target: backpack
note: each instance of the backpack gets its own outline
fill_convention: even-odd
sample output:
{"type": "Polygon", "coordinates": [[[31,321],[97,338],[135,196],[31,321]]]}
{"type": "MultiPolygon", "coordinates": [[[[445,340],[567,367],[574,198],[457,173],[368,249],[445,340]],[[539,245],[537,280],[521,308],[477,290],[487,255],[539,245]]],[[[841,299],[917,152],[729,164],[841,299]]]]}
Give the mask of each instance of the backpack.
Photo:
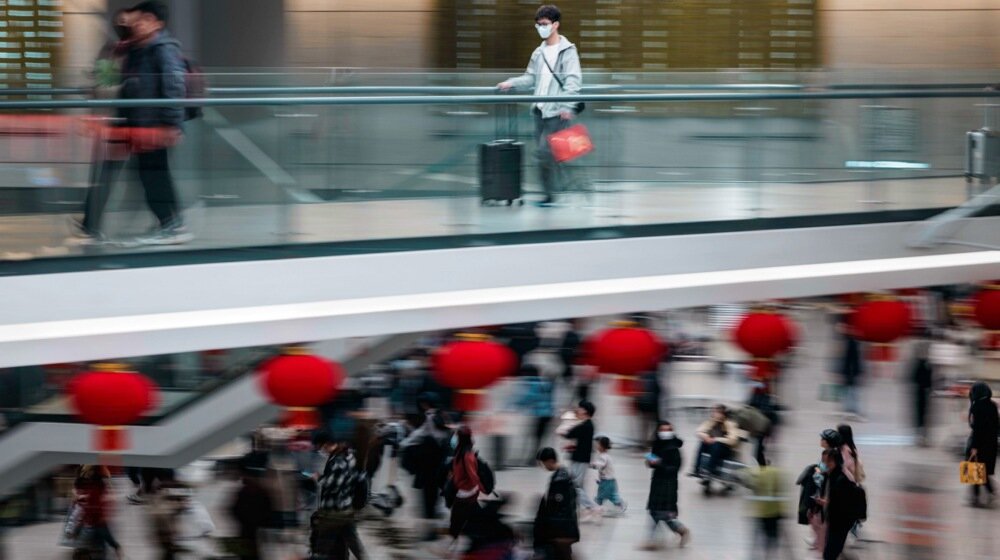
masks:
{"type": "MultiPolygon", "coordinates": [[[[203,70],[197,63],[186,57],[182,57],[185,71],[185,83],[186,97],[189,99],[203,99],[207,97],[207,89],[205,76],[203,70]]],[[[184,121],[196,119],[203,116],[203,111],[201,106],[186,106],[184,109],[184,121]]]]}
{"type": "Polygon", "coordinates": [[[477,464],[477,474],[480,480],[482,486],[486,494],[490,494],[494,492],[496,485],[496,479],[493,471],[486,461],[485,461],[476,454],[477,464]]]}

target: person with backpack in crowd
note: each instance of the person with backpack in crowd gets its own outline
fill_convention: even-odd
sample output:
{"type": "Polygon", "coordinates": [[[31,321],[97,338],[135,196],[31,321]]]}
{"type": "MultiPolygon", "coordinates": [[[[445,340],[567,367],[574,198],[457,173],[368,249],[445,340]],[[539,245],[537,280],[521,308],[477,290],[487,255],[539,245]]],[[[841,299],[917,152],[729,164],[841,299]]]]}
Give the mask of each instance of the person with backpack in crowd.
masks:
{"type": "Polygon", "coordinates": [[[486,492],[479,478],[479,462],[473,446],[471,431],[467,426],[461,426],[452,437],[454,448],[454,455],[451,465],[451,481],[455,490],[455,497],[452,505],[449,532],[452,538],[456,539],[465,532],[470,519],[474,517],[479,508],[478,498],[480,493],[486,492]]]}
{"type": "Polygon", "coordinates": [[[534,523],[533,534],[533,545],[537,555],[548,560],[572,560],[572,545],[580,540],[580,536],[577,513],[577,492],[572,475],[559,463],[557,453],[553,448],[547,447],[540,450],[537,456],[537,460],[545,470],[552,473],[546,491],[539,504],[534,523]]]}
{"type": "MultiPolygon", "coordinates": [[[[174,182],[170,172],[168,149],[180,143],[182,136],[182,126],[186,113],[184,107],[127,107],[119,109],[119,116],[130,130],[130,148],[134,153],[147,204],[159,224],[151,234],[140,237],[138,241],[145,244],[162,245],[186,243],[193,238],[184,225],[180,213],[174,182]]],[[[129,10],[130,46],[122,67],[122,84],[119,98],[181,100],[186,98],[187,64],[181,52],[180,43],[166,30],[169,14],[166,4],[159,0],[146,0],[129,10]]],[[[88,198],[84,219],[79,225],[76,235],[84,240],[97,238],[100,234],[100,221],[113,183],[124,162],[107,159],[95,184],[102,187],[88,198]]]]}
{"type": "Polygon", "coordinates": [[[400,445],[402,456],[402,466],[414,476],[413,487],[421,492],[422,516],[425,521],[424,541],[432,541],[438,538],[433,526],[438,516],[438,506],[442,484],[442,470],[449,451],[448,447],[451,434],[443,414],[438,408],[438,397],[432,393],[422,393],[418,398],[418,404],[423,413],[423,423],[403,440],[400,445]]]}
{"type": "MultiPolygon", "coordinates": [[[[998,434],[1000,430],[997,405],[992,400],[993,393],[989,385],[983,382],[977,382],[972,385],[969,394],[970,403],[969,416],[969,424],[971,431],[968,441],[966,453],[967,460],[985,464],[987,477],[984,486],[987,493],[986,507],[992,507],[996,493],[991,478],[995,473],[998,450],[998,434]]],[[[973,485],[970,498],[969,505],[973,507],[979,507],[980,485],[973,485]]]]}
{"type": "Polygon", "coordinates": [[[319,433],[314,440],[317,446],[327,457],[323,472],[317,478],[319,496],[318,509],[312,516],[311,524],[310,547],[314,555],[339,560],[348,560],[348,551],[359,560],[364,560],[367,556],[357,531],[356,520],[356,510],[363,506],[368,494],[368,487],[365,474],[359,467],[353,451],[348,444],[348,437],[319,433]],[[362,492],[364,498],[358,498],[362,492]]]}
{"type": "MultiPolygon", "coordinates": [[[[535,28],[544,42],[534,50],[524,74],[507,80],[496,86],[502,91],[513,89],[533,89],[535,96],[571,96],[579,93],[582,82],[580,59],[576,46],[560,34],[561,11],[555,5],[542,5],[535,14],[535,28]]],[[[583,107],[576,102],[539,102],[531,108],[534,116],[537,142],[536,157],[539,163],[540,174],[545,197],[538,205],[545,207],[552,206],[555,201],[555,193],[562,188],[561,180],[562,168],[555,160],[548,141],[549,136],[568,127],[583,107]]]]}
{"type": "Polygon", "coordinates": [[[826,536],[822,550],[823,560],[838,560],[845,547],[848,536],[859,519],[858,510],[858,486],[847,477],[843,469],[843,456],[838,448],[824,450],[822,457],[826,479],[822,496],[816,499],[816,503],[825,510],[826,536]]]}
{"type": "Polygon", "coordinates": [[[598,508],[602,508],[604,501],[609,501],[617,508],[616,515],[623,515],[627,508],[627,504],[620,496],[612,459],[609,453],[612,446],[611,440],[606,436],[600,436],[594,439],[596,446],[596,456],[590,466],[598,472],[598,488],[595,500],[598,508]]]}
{"type": "Polygon", "coordinates": [[[652,440],[650,450],[645,457],[646,464],[651,470],[650,488],[647,506],[652,522],[648,542],[642,546],[642,550],[656,550],[660,548],[656,538],[658,525],[662,522],[672,531],[680,537],[679,545],[683,548],[690,540],[690,531],[679,521],[678,494],[679,484],[678,480],[682,459],[680,450],[684,442],[677,436],[670,422],[662,421],[658,425],[652,440]]]}
{"type": "Polygon", "coordinates": [[[578,495],[577,500],[586,511],[588,517],[599,514],[597,505],[586,492],[586,477],[590,468],[593,448],[595,429],[592,418],[596,410],[595,406],[590,401],[581,401],[576,408],[577,423],[570,429],[559,434],[570,442],[565,447],[570,453],[570,464],[569,469],[578,495]]]}

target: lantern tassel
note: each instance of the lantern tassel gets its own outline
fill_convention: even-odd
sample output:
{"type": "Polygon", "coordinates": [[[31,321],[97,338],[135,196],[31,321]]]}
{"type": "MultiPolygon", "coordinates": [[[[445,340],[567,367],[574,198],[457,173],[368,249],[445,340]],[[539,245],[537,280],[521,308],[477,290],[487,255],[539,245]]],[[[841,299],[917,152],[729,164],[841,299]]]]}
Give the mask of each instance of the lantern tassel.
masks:
{"type": "Polygon", "coordinates": [[[638,377],[625,375],[614,375],[612,376],[615,381],[615,394],[620,396],[633,397],[639,394],[642,390],[642,384],[638,377]]]}
{"type": "Polygon", "coordinates": [[[482,402],[485,391],[481,390],[458,390],[453,397],[453,407],[458,411],[470,412],[477,411],[482,409],[482,402]]]}
{"type": "Polygon", "coordinates": [[[320,418],[315,408],[309,407],[288,407],[281,425],[289,428],[310,429],[314,429],[320,425],[320,418]]]}
{"type": "Polygon", "coordinates": [[[883,343],[876,343],[871,346],[868,355],[868,360],[875,362],[891,362],[896,360],[896,354],[894,345],[883,343]]]}
{"type": "Polygon", "coordinates": [[[101,452],[114,452],[121,451],[128,448],[129,444],[127,430],[122,426],[101,426],[95,431],[94,436],[95,437],[94,444],[95,449],[101,452]]]}
{"type": "Polygon", "coordinates": [[[1000,350],[1000,330],[990,330],[985,333],[983,344],[983,349],[987,351],[996,351],[1000,350]]]}

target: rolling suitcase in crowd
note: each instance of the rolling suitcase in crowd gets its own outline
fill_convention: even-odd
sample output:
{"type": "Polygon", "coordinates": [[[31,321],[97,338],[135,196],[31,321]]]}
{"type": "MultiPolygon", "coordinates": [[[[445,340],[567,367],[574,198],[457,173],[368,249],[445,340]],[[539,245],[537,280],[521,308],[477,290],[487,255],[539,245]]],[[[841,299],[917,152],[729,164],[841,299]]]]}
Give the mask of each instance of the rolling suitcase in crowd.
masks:
{"type": "Polygon", "coordinates": [[[516,140],[516,105],[497,107],[496,140],[482,144],[479,148],[479,170],[480,192],[482,205],[505,202],[508,207],[516,201],[523,206],[522,180],[523,143],[516,140]],[[506,125],[501,126],[504,120],[506,125]],[[500,129],[505,128],[505,132],[500,129]]]}

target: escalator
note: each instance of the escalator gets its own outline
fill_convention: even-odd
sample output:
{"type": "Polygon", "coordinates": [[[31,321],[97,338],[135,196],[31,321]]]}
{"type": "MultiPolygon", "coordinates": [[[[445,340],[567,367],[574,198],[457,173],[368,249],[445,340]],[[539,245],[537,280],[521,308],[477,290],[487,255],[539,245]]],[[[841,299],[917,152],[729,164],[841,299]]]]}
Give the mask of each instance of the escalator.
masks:
{"type": "MultiPolygon", "coordinates": [[[[277,349],[259,349],[239,364],[235,364],[215,383],[207,384],[189,399],[167,410],[156,411],[136,426],[129,427],[130,449],[109,459],[117,464],[133,466],[175,468],[188,464],[277,416],[279,409],[265,400],[257,386],[255,366],[274,354],[277,349]]],[[[55,414],[33,414],[29,412],[11,418],[12,426],[0,435],[0,496],[11,493],[59,465],[92,463],[100,459],[92,449],[93,425],[79,423],[72,416],[55,414]]],[[[331,357],[339,359],[349,375],[356,375],[369,366],[386,360],[416,342],[421,333],[372,338],[352,354],[331,357]]]]}

